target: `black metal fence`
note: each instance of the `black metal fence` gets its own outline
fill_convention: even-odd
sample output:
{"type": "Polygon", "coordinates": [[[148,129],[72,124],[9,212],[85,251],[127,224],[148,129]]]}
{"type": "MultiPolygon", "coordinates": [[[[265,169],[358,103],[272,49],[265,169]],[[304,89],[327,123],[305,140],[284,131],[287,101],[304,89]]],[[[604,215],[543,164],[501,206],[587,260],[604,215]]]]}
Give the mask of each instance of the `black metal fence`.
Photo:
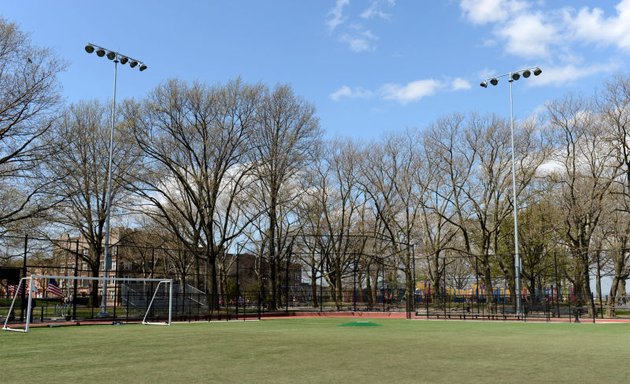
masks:
{"type": "MultiPolygon", "coordinates": [[[[269,269],[254,255],[224,255],[216,274],[217,283],[213,286],[209,280],[210,273],[207,265],[191,260],[185,268],[178,268],[176,264],[187,258],[180,250],[170,250],[159,248],[116,245],[111,253],[116,261],[109,273],[110,277],[173,279],[172,319],[176,321],[221,320],[283,316],[303,312],[403,312],[409,317],[480,319],[568,319],[572,321],[583,316],[600,317],[612,313],[619,317],[630,316],[630,309],[625,302],[616,303],[615,308],[607,308],[608,298],[597,299],[595,313],[580,305],[565,283],[560,293],[554,286],[538,290],[536,295],[522,295],[522,310],[518,314],[512,297],[503,290],[493,294],[452,289],[445,280],[438,292],[419,288],[413,294],[413,303],[408,303],[404,276],[396,266],[382,262],[375,267],[370,285],[366,279],[368,274],[358,270],[357,263],[348,269],[342,280],[344,288],[332,287],[324,277],[329,271],[301,266],[298,262],[281,264],[274,283],[270,280],[269,269]]],[[[99,306],[102,297],[93,295],[91,284],[83,283],[78,290],[68,285],[71,279],[61,283],[65,293],[63,298],[47,296],[44,289],[40,290],[34,300],[33,321],[47,322],[57,320],[83,322],[95,320],[128,321],[140,321],[145,316],[154,288],[152,284],[113,282],[108,284],[106,317],[99,306]]],[[[17,278],[34,274],[85,277],[93,276],[94,272],[84,260],[87,246],[74,239],[53,240],[3,236],[0,240],[2,246],[0,251],[5,267],[19,272],[17,278]]],[[[15,276],[7,278],[0,277],[0,321],[6,319],[13,294],[10,287],[17,284],[15,276]]],[[[147,316],[150,321],[161,321],[168,315],[166,293],[162,291],[147,316]]],[[[16,309],[10,316],[12,322],[24,321],[26,299],[23,293],[17,300],[16,309]]],[[[557,275],[547,280],[557,283],[562,278],[557,275]]]]}
{"type": "MultiPolygon", "coordinates": [[[[513,298],[508,295],[458,295],[446,294],[434,298],[430,297],[423,298],[416,296],[416,315],[429,318],[454,319],[507,320],[546,320],[563,319],[567,321],[579,321],[583,319],[594,320],[598,318],[604,318],[609,309],[606,304],[607,300],[602,302],[596,301],[596,312],[589,311],[588,304],[580,304],[574,295],[555,295],[549,294],[533,295],[521,295],[521,312],[517,312],[513,298]]],[[[617,305],[615,309],[620,317],[630,317],[630,308],[624,305],[617,305]]]]}

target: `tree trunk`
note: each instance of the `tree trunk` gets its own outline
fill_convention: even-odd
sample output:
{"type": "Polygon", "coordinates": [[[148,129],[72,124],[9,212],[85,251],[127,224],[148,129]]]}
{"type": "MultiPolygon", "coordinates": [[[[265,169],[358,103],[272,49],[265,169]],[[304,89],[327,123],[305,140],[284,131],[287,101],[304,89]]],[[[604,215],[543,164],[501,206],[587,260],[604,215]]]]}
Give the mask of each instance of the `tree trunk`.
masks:
{"type": "Polygon", "coordinates": [[[616,317],[616,300],[619,283],[620,281],[617,274],[615,274],[610,290],[608,299],[607,304],[606,317],[616,317]]]}
{"type": "Polygon", "coordinates": [[[583,255],[582,262],[583,260],[582,271],[583,276],[582,278],[583,282],[582,289],[582,294],[584,298],[584,304],[588,304],[589,317],[594,317],[596,313],[596,310],[594,298],[591,292],[590,285],[590,278],[588,264],[588,255],[583,255]]]}
{"type": "Polygon", "coordinates": [[[337,293],[336,294],[336,304],[337,310],[341,310],[343,301],[343,292],[342,277],[341,273],[340,266],[337,266],[338,268],[339,273],[336,274],[336,280],[335,284],[336,286],[335,288],[337,293]]]}
{"type": "MultiPolygon", "coordinates": [[[[100,303],[99,296],[99,280],[97,279],[92,282],[91,288],[90,299],[90,306],[95,308],[99,307],[100,303]]],[[[91,270],[93,278],[99,278],[100,267],[100,263],[96,262],[98,263],[92,264],[91,270]]]]}
{"type": "Polygon", "coordinates": [[[367,305],[369,309],[372,309],[374,304],[372,289],[370,270],[370,264],[368,264],[367,269],[365,274],[366,282],[367,301],[367,305]]]}

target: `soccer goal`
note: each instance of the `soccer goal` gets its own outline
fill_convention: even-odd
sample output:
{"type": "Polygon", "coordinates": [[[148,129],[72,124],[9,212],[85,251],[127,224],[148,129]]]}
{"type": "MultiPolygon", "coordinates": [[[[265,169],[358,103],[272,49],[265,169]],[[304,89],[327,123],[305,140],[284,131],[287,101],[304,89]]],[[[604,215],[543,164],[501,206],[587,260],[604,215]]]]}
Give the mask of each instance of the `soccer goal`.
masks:
{"type": "Polygon", "coordinates": [[[106,303],[105,313],[95,313],[95,309],[99,311],[90,301],[90,295],[92,284],[103,279],[99,277],[56,276],[44,275],[31,275],[20,280],[19,284],[14,290],[13,298],[4,322],[3,331],[28,332],[31,325],[37,322],[51,325],[101,319],[113,319],[115,323],[127,321],[139,321],[146,325],[171,325],[173,304],[173,279],[131,278],[111,277],[107,278],[106,303]],[[20,317],[17,321],[18,307],[21,307],[20,317]]]}

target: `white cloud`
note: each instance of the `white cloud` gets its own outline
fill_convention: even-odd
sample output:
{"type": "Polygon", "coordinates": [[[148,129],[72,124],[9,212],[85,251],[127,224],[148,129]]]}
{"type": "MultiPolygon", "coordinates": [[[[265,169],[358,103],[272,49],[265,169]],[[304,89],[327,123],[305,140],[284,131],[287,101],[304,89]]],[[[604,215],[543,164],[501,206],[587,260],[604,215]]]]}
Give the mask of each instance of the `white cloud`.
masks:
{"type": "MultiPolygon", "coordinates": [[[[525,0],[460,0],[460,7],[465,17],[474,24],[495,24],[493,31],[494,37],[503,42],[508,53],[527,58],[548,58],[551,50],[550,46],[558,40],[558,30],[556,26],[556,14],[548,15],[541,12],[531,11],[532,3],[525,0]]],[[[487,38],[483,41],[484,46],[496,45],[497,40],[487,38]]]]}
{"type": "Polygon", "coordinates": [[[549,1],[535,0],[459,0],[459,5],[463,16],[471,23],[477,25],[489,25],[490,34],[482,38],[481,42],[486,48],[495,44],[503,48],[505,53],[532,61],[542,65],[545,75],[528,82],[532,85],[559,85],[598,74],[613,72],[621,67],[611,60],[607,63],[589,63],[588,54],[579,49],[578,45],[599,48],[599,56],[613,56],[616,52],[600,50],[606,47],[611,47],[626,55],[630,52],[630,0],[614,0],[614,11],[607,11],[600,7],[591,6],[578,9],[570,6],[560,7],[549,1]]]}
{"type": "Polygon", "coordinates": [[[519,0],[461,0],[460,6],[463,11],[465,16],[474,24],[483,24],[494,23],[506,20],[514,14],[528,8],[529,4],[525,1],[519,0]]]}
{"type": "Polygon", "coordinates": [[[497,33],[507,41],[506,46],[508,52],[521,57],[530,58],[548,58],[550,55],[550,46],[555,42],[558,35],[558,31],[552,24],[547,22],[542,13],[526,13],[513,18],[499,29],[497,33]]]}
{"type": "Polygon", "coordinates": [[[471,83],[466,80],[461,78],[457,78],[452,81],[451,85],[451,89],[455,91],[460,90],[466,90],[471,89],[471,83]]]}
{"type": "Polygon", "coordinates": [[[596,64],[588,66],[571,64],[566,66],[548,67],[543,67],[543,76],[533,77],[535,76],[530,77],[527,83],[533,86],[552,85],[565,85],[571,82],[600,73],[609,73],[617,71],[619,69],[619,65],[614,63],[606,63],[602,64],[596,64]]]}
{"type": "Polygon", "coordinates": [[[616,46],[624,50],[630,50],[630,0],[622,0],[615,6],[616,12],[616,16],[605,17],[603,9],[597,8],[583,8],[576,14],[569,9],[565,10],[565,21],[568,26],[574,33],[574,37],[590,42],[616,46]]]}
{"type": "Polygon", "coordinates": [[[463,16],[471,23],[477,25],[491,25],[491,35],[483,38],[483,45],[488,46],[488,42],[502,44],[508,54],[530,59],[543,59],[553,62],[568,63],[581,61],[581,57],[576,57],[576,44],[595,44],[615,47],[626,52],[630,52],[630,0],[617,0],[614,13],[607,15],[604,9],[596,7],[584,7],[579,10],[570,6],[553,8],[553,2],[538,0],[459,0],[459,5],[463,16]]]}
{"type": "Polygon", "coordinates": [[[564,167],[561,161],[554,160],[549,160],[539,166],[536,170],[536,177],[544,177],[562,173],[564,167]]]}
{"type": "Polygon", "coordinates": [[[351,87],[344,85],[330,95],[330,98],[335,101],[338,101],[343,98],[368,98],[372,96],[373,92],[360,87],[353,89],[351,87]]]}
{"type": "Polygon", "coordinates": [[[393,100],[405,104],[419,100],[424,97],[429,96],[437,92],[443,85],[441,82],[433,79],[426,79],[424,80],[419,80],[411,82],[405,85],[395,84],[386,84],[381,87],[380,92],[384,100],[393,100]]]}
{"type": "Polygon", "coordinates": [[[450,91],[459,91],[471,89],[470,82],[462,78],[455,78],[451,80],[422,79],[410,82],[406,84],[400,84],[392,83],[384,84],[375,91],[359,87],[354,88],[344,85],[329,95],[331,100],[338,101],[344,98],[353,99],[366,99],[376,97],[382,100],[392,100],[404,105],[409,103],[418,101],[425,97],[433,95],[439,92],[450,91]]]}
{"type": "Polygon", "coordinates": [[[328,12],[328,18],[326,22],[330,31],[334,31],[338,27],[344,23],[346,19],[343,14],[343,9],[349,4],[350,0],[337,0],[334,7],[328,12]]]}
{"type": "Polygon", "coordinates": [[[366,19],[379,18],[387,20],[391,19],[391,14],[382,9],[386,7],[391,7],[395,6],[396,2],[395,0],[371,0],[369,7],[360,14],[360,18],[366,19]]]}

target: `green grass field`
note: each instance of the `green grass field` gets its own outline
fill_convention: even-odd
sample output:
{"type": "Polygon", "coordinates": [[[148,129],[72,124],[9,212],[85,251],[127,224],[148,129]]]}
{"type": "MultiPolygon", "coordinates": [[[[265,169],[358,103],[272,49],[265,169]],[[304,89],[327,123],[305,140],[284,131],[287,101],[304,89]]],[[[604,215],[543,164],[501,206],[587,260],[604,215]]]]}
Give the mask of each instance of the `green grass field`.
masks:
{"type": "Polygon", "coordinates": [[[382,320],[369,320],[381,326],[340,326],[353,321],[349,319],[291,319],[248,322],[177,324],[170,327],[133,325],[113,326],[91,326],[33,329],[27,334],[4,332],[0,333],[0,382],[9,383],[300,383],[624,383],[630,381],[630,371],[627,358],[630,354],[630,324],[571,324],[382,320]]]}

